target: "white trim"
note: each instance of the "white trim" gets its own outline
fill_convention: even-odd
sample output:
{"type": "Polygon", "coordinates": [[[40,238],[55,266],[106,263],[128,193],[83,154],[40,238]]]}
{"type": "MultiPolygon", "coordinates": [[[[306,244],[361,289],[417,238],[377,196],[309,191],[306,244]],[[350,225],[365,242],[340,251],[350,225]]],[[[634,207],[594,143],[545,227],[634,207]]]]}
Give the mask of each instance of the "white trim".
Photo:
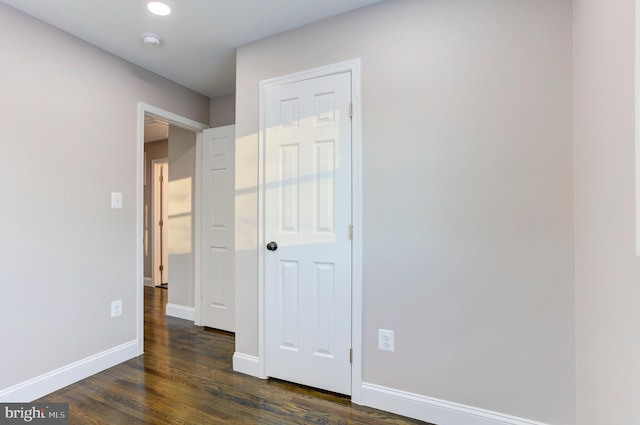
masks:
{"type": "Polygon", "coordinates": [[[264,261],[262,248],[265,244],[264,235],[264,157],[265,97],[266,89],[272,86],[279,85],[346,72],[350,72],[353,108],[352,127],[352,222],[354,229],[352,245],[352,343],[353,353],[352,364],[351,397],[353,402],[359,403],[361,397],[362,361],[362,217],[362,128],[361,101],[361,69],[359,58],[266,80],[260,82],[260,98],[258,164],[258,291],[258,368],[256,376],[265,376],[264,297],[264,261]]]}
{"type": "Polygon", "coordinates": [[[429,397],[368,383],[363,382],[361,387],[362,405],[372,407],[423,421],[445,425],[547,425],[543,423],[487,410],[429,397]]]}
{"type": "Polygon", "coordinates": [[[134,340],[118,346],[46,373],[0,391],[0,402],[30,402],[95,374],[138,356],[141,350],[138,341],[134,340]]]}
{"type": "Polygon", "coordinates": [[[144,286],[153,286],[153,279],[149,277],[144,277],[144,286]]]}
{"type": "MultiPolygon", "coordinates": [[[[138,114],[136,170],[136,283],[136,316],[137,320],[136,331],[136,337],[138,344],[139,354],[143,354],[144,346],[144,287],[143,283],[144,265],[144,255],[143,247],[144,233],[143,210],[144,178],[144,116],[147,115],[167,121],[173,125],[196,132],[196,150],[201,139],[201,132],[209,126],[162,109],[142,102],[138,102],[138,114]]],[[[199,292],[200,287],[199,282],[194,282],[194,302],[200,298],[199,292]]],[[[196,244],[195,251],[195,258],[199,259],[199,248],[196,244]]],[[[196,186],[196,198],[199,188],[196,186]]],[[[196,231],[199,230],[196,223],[196,231]]],[[[196,263],[196,269],[200,266],[196,263]]]]}
{"type": "Polygon", "coordinates": [[[195,175],[194,194],[195,198],[194,207],[194,262],[195,266],[194,275],[194,324],[198,326],[202,326],[202,283],[201,285],[202,251],[201,247],[202,241],[202,217],[201,210],[202,202],[201,198],[202,180],[202,148],[203,134],[201,130],[196,136],[196,146],[195,175]]]}
{"type": "Polygon", "coordinates": [[[187,320],[191,321],[195,321],[195,308],[193,307],[184,306],[170,303],[166,303],[166,315],[173,317],[187,320]]]}
{"type": "MultiPolygon", "coordinates": [[[[143,119],[141,123],[142,125],[142,131],[144,134],[144,114],[166,121],[170,124],[192,131],[201,131],[210,127],[209,125],[195,121],[190,119],[165,110],[139,101],[139,107],[143,109],[143,119]]],[[[142,141],[144,145],[144,139],[142,141]]]]}
{"type": "Polygon", "coordinates": [[[233,356],[233,370],[242,373],[262,379],[266,379],[267,377],[260,373],[260,362],[258,357],[237,352],[235,352],[233,356]]]}
{"type": "Polygon", "coordinates": [[[138,348],[138,354],[142,354],[144,350],[144,257],[143,245],[144,239],[144,125],[146,109],[145,104],[138,102],[137,121],[136,166],[136,239],[136,276],[135,280],[136,290],[136,337],[138,348]]]}
{"type": "Polygon", "coordinates": [[[352,363],[352,391],[351,398],[353,402],[359,403],[361,396],[362,370],[362,301],[363,297],[362,276],[363,219],[362,214],[363,179],[362,168],[362,130],[361,87],[361,64],[359,59],[350,62],[352,81],[352,218],[353,225],[352,246],[352,348],[353,352],[352,363]]]}
{"type": "Polygon", "coordinates": [[[636,218],[635,222],[636,242],[636,255],[640,257],[640,0],[636,0],[635,5],[635,93],[635,179],[635,210],[636,218]]]}

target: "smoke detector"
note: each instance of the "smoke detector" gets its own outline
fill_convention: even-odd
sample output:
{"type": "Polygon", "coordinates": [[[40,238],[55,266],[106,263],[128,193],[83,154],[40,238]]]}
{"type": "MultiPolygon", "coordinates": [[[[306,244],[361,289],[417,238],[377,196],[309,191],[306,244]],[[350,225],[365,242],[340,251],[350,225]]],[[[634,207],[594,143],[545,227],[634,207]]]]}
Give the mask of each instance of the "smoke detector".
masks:
{"type": "Polygon", "coordinates": [[[158,47],[162,42],[162,38],[159,36],[155,34],[151,33],[143,33],[141,36],[142,41],[145,45],[153,47],[158,47]]]}

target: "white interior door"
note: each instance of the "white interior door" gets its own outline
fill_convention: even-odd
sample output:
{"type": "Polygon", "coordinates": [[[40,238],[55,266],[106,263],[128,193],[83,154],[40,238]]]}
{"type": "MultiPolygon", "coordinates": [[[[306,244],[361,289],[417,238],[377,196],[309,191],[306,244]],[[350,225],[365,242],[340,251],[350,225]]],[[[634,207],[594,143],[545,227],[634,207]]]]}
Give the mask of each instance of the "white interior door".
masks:
{"type": "Polygon", "coordinates": [[[168,199],[167,195],[168,181],[168,158],[152,160],[152,202],[153,210],[152,214],[153,236],[153,254],[152,271],[153,285],[160,286],[168,282],[168,239],[167,235],[168,211],[168,199]]]}
{"type": "Polygon", "coordinates": [[[343,73],[266,88],[265,93],[264,174],[264,239],[267,244],[264,248],[265,282],[265,373],[269,376],[345,394],[351,394],[351,237],[351,123],[350,116],[351,92],[350,73],[343,73]]]}
{"type": "Polygon", "coordinates": [[[234,285],[233,275],[234,265],[234,213],[235,125],[204,130],[202,138],[202,164],[201,195],[202,239],[200,272],[201,280],[201,325],[233,332],[235,332],[234,285]]]}

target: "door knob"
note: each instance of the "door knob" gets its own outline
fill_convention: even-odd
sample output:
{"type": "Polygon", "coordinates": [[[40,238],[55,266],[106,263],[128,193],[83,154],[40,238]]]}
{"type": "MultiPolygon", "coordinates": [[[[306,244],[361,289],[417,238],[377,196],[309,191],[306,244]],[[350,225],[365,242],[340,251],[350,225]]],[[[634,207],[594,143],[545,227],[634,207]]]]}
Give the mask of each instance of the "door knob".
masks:
{"type": "Polygon", "coordinates": [[[267,250],[272,251],[276,251],[278,247],[277,243],[274,241],[270,241],[266,246],[267,250]]]}

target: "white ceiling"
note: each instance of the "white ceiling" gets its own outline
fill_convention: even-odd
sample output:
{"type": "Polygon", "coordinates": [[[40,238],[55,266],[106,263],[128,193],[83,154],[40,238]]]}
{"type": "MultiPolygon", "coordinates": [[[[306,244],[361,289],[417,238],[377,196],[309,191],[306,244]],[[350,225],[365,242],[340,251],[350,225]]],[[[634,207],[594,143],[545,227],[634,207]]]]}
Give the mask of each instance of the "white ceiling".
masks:
{"type": "Polygon", "coordinates": [[[146,8],[147,0],[0,0],[5,3],[131,62],[210,97],[214,97],[235,92],[235,48],[253,41],[316,21],[375,3],[382,0],[167,0],[174,13],[164,17],[152,15],[146,8]],[[165,40],[160,48],[154,48],[143,45],[141,35],[147,32],[156,33],[165,40]]]}

